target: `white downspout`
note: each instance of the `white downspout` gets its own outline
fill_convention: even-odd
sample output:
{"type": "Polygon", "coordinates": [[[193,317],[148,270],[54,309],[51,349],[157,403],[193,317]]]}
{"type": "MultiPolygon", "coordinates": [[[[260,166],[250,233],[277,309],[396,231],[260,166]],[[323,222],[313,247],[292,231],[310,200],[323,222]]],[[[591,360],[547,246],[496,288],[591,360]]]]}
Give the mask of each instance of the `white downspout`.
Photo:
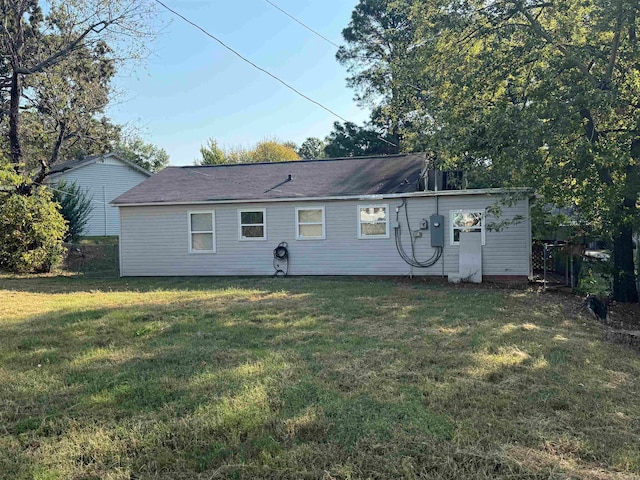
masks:
{"type": "Polygon", "coordinates": [[[107,186],[103,185],[103,202],[104,222],[104,235],[106,238],[107,234],[107,212],[106,191],[106,187],[107,186]]]}

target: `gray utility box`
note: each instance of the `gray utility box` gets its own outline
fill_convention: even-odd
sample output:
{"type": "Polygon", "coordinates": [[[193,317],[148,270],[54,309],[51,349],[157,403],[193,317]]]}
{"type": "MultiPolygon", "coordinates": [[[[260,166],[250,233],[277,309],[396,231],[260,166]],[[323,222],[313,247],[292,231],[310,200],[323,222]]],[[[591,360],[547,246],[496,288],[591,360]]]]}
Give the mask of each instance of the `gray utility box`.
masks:
{"type": "Polygon", "coordinates": [[[431,247],[444,247],[444,217],[441,215],[432,215],[429,221],[430,225],[431,239],[431,247]]]}

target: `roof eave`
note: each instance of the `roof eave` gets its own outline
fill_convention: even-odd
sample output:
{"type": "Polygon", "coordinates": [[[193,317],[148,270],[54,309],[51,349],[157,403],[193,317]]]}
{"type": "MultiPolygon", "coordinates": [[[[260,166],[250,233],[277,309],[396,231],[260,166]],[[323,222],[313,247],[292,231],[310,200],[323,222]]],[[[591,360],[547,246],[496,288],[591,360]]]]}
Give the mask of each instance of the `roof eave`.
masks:
{"type": "Polygon", "coordinates": [[[334,196],[302,197],[289,197],[262,199],[229,199],[223,200],[189,201],[151,202],[110,202],[111,205],[118,207],[155,206],[188,205],[244,204],[245,203],[271,203],[296,202],[363,200],[363,201],[418,197],[462,196],[467,195],[494,195],[510,193],[532,193],[533,189],[526,187],[518,187],[516,188],[498,188],[478,189],[456,190],[432,191],[425,191],[385,194],[340,195],[334,196]]]}
{"type": "Polygon", "coordinates": [[[47,178],[52,178],[96,163],[101,159],[108,158],[115,158],[126,165],[144,175],[148,177],[152,176],[152,173],[143,168],[138,165],[123,158],[115,152],[112,152],[107,154],[101,155],[83,162],[78,165],[49,174],[47,178]]]}

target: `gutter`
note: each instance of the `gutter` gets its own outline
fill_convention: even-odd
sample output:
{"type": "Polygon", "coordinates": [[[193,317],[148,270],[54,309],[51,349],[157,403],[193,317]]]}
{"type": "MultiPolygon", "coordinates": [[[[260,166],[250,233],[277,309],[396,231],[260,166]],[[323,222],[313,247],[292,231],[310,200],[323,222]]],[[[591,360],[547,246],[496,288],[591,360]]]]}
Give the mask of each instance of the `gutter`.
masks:
{"type": "Polygon", "coordinates": [[[453,190],[441,191],[425,191],[388,194],[347,195],[339,196],[301,197],[292,197],[265,199],[235,199],[199,201],[144,202],[138,203],[120,203],[115,201],[109,202],[112,206],[119,207],[158,206],[187,205],[243,204],[248,203],[267,203],[329,201],[345,201],[349,200],[374,201],[388,199],[452,196],[481,195],[496,195],[510,193],[526,193],[533,194],[533,189],[524,187],[508,189],[495,188],[485,189],[453,190]]]}

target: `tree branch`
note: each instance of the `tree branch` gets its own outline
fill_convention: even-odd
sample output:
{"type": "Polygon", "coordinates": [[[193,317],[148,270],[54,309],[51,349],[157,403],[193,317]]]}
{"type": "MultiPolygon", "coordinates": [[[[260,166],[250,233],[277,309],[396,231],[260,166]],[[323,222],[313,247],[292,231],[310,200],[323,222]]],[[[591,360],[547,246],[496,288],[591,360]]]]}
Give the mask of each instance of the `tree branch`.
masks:
{"type": "Polygon", "coordinates": [[[74,40],[65,47],[41,62],[30,68],[20,67],[16,67],[15,71],[20,74],[27,75],[40,72],[58,63],[60,58],[64,57],[70,53],[79,46],[83,39],[92,32],[99,33],[117,20],[117,19],[109,21],[101,21],[91,25],[74,40]]]}
{"type": "Polygon", "coordinates": [[[593,76],[581,61],[572,54],[566,46],[555,42],[553,38],[531,14],[531,13],[518,2],[517,1],[516,7],[521,14],[529,21],[530,26],[534,31],[551,45],[555,46],[565,57],[570,62],[580,70],[580,71],[591,84],[594,87],[598,88],[600,84],[597,79],[593,76]]]}
{"type": "Polygon", "coordinates": [[[610,85],[612,76],[616,61],[619,47],[623,20],[622,18],[623,14],[622,1],[618,0],[618,9],[616,17],[616,22],[613,41],[612,42],[611,51],[605,75],[602,81],[602,87],[608,89],[610,85]]]}

